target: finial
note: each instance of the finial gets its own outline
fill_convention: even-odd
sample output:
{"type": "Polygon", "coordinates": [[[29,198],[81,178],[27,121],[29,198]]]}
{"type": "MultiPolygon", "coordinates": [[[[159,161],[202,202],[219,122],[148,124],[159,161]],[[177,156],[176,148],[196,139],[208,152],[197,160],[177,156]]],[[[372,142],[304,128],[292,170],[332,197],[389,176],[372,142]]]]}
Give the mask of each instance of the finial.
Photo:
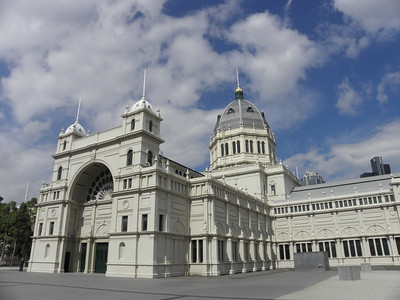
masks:
{"type": "Polygon", "coordinates": [[[236,69],[237,85],[237,87],[235,91],[235,100],[239,100],[244,99],[243,96],[243,90],[241,89],[239,83],[240,85],[239,78],[239,72],[237,67],[236,69]]]}
{"type": "Polygon", "coordinates": [[[81,102],[81,98],[80,96],[79,101],[77,115],[75,123],[78,123],[79,119],[80,110],[81,102]]]}
{"type": "Polygon", "coordinates": [[[143,89],[142,98],[145,99],[146,85],[146,69],[144,69],[144,73],[143,84],[143,89]]]}

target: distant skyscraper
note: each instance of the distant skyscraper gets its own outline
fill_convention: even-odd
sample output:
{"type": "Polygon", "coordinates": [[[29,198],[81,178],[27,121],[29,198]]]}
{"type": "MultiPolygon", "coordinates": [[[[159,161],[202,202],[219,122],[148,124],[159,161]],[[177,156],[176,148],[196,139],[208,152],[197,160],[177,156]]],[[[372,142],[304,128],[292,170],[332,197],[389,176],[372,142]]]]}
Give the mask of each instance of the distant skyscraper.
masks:
{"type": "Polygon", "coordinates": [[[361,178],[373,176],[383,175],[387,174],[391,174],[391,169],[389,164],[383,164],[383,162],[382,157],[378,156],[375,157],[374,157],[370,160],[372,171],[373,172],[367,172],[360,175],[361,178]]]}
{"type": "Polygon", "coordinates": [[[305,186],[308,185],[313,185],[318,184],[325,183],[325,182],[322,177],[318,173],[314,172],[307,171],[304,175],[302,179],[300,180],[301,184],[305,186]]]}

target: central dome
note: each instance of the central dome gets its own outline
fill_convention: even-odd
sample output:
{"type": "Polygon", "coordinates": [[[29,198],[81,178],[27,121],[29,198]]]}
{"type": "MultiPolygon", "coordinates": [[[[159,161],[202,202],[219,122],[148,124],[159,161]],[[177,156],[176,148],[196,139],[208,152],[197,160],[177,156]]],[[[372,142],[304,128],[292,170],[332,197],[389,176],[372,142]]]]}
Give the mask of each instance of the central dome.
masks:
{"type": "MultiPolygon", "coordinates": [[[[266,129],[270,128],[265,118],[264,113],[259,111],[255,105],[248,101],[240,97],[235,97],[237,99],[228,104],[221,115],[219,115],[214,129],[214,133],[218,130],[225,131],[230,129],[234,129],[242,127],[247,128],[266,129]]],[[[238,94],[236,90],[234,94],[238,94]]]]}

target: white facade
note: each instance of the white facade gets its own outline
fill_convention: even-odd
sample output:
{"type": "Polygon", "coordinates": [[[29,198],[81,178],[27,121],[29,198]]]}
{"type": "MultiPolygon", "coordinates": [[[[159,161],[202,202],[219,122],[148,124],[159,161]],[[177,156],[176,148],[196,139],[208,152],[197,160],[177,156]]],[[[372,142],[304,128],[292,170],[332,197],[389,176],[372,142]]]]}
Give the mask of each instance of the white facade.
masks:
{"type": "Polygon", "coordinates": [[[250,102],[243,98],[243,92],[238,86],[234,99],[219,117],[210,141],[210,169],[201,174],[159,154],[161,118],[144,97],[123,113],[121,126],[88,136],[78,120],[58,137],[52,182],[42,187],[35,226],[31,256],[28,272],[71,272],[104,273],[108,276],[157,278],[162,277],[192,275],[211,276],[263,270],[282,267],[293,267],[293,252],[328,250],[331,265],[365,261],[375,264],[400,264],[400,225],[397,207],[400,203],[400,175],[387,175],[300,188],[298,179],[276,159],[276,140],[263,114],[250,102]]]}

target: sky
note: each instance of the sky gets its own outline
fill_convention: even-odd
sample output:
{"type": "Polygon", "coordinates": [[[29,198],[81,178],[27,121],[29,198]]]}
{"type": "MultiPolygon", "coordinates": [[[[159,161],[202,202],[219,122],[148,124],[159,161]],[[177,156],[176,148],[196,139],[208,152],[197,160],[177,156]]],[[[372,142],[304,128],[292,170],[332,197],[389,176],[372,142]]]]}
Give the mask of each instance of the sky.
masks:
{"type": "Polygon", "coordinates": [[[161,135],[166,142],[160,147],[163,155],[202,172],[209,164],[208,143],[218,115],[234,98],[237,67],[240,74],[240,84],[246,98],[263,111],[277,139],[277,156],[293,171],[297,169],[300,177],[307,171],[317,171],[327,182],[356,178],[362,173],[370,171],[370,158],[381,155],[384,162],[390,164],[393,173],[400,172],[400,0],[334,0],[330,1],[290,0],[259,1],[253,0],[209,1],[201,0],[86,0],[78,1],[60,0],[0,1],[0,195],[7,201],[24,201],[28,183],[27,199],[38,197],[41,184],[51,180],[54,159],[50,156],[55,152],[58,134],[74,122],[80,96],[82,100],[79,122],[92,133],[121,125],[124,108],[139,100],[142,94],[143,71],[147,68],[146,97],[155,110],[160,109],[163,118],[161,135]]]}

